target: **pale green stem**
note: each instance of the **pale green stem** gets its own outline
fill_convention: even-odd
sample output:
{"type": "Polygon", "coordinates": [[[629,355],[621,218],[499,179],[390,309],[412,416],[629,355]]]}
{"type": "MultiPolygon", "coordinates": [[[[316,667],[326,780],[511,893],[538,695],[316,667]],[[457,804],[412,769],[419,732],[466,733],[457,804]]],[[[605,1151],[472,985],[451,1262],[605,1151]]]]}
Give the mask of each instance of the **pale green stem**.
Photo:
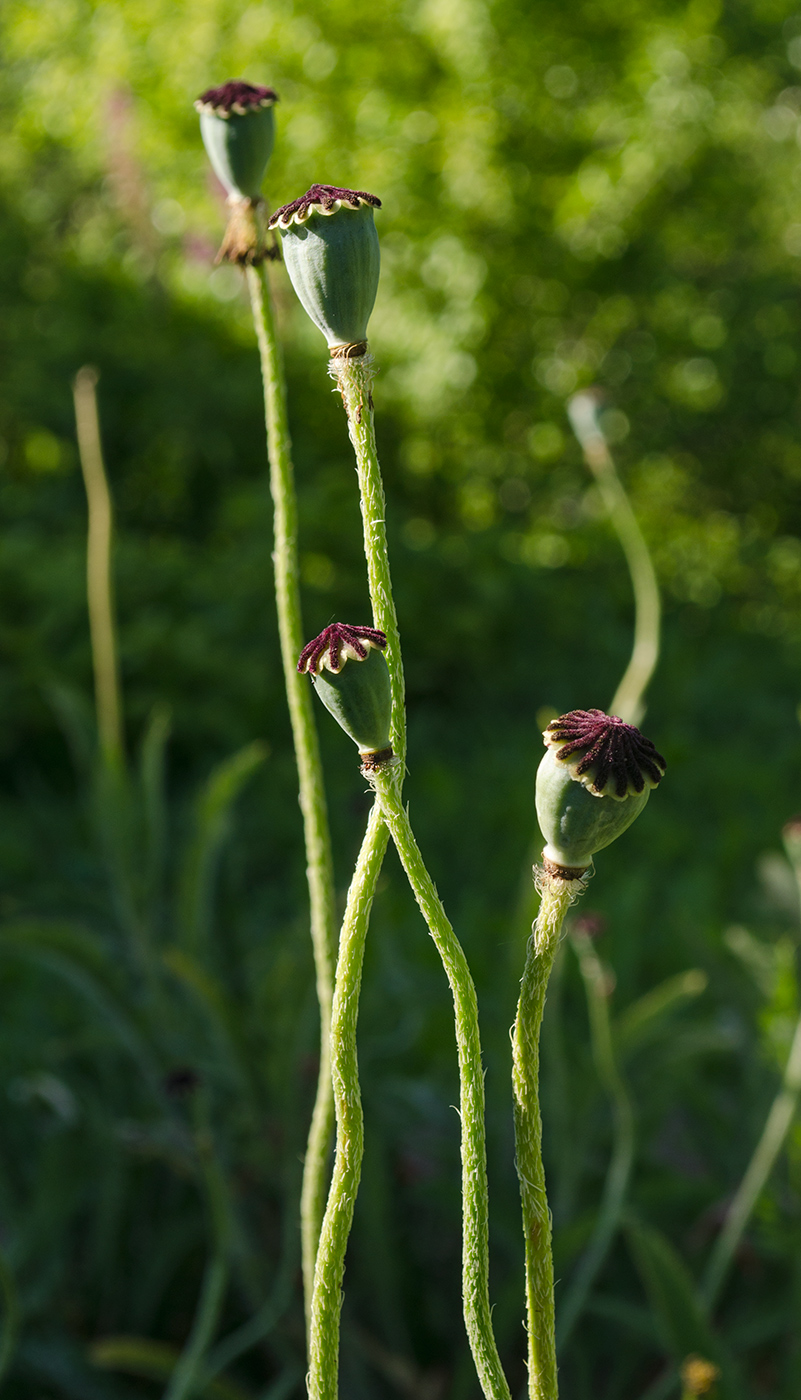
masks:
{"type": "Polygon", "coordinates": [[[350,887],[340,937],[331,1026],[331,1057],[337,1128],[337,1143],[333,1174],[317,1252],[310,1328],[308,1390],[309,1400],[336,1400],[338,1393],[339,1334],[345,1254],[353,1217],[363,1154],[363,1118],[359,1084],[356,1033],[364,947],[375,889],[389,837],[378,803],[374,804],[350,887]]]}
{"type": "Polygon", "coordinates": [[[658,661],[660,646],[661,607],[659,588],[649,549],[617,471],[606,441],[596,422],[591,400],[587,394],[576,395],[571,404],[571,421],[584,453],[585,461],[595,477],[601,497],[624,554],[630,573],[635,605],[634,639],[631,658],[610,705],[610,713],[618,716],[628,723],[639,724],[645,710],[645,693],[658,661]]]}
{"type": "MultiPolygon", "coordinates": [[[[360,1178],[363,1149],[363,1125],[359,1086],[356,1035],[362,962],[371,906],[389,836],[379,805],[375,803],[352,882],[339,945],[331,1036],[331,1061],[337,1129],[334,1168],[323,1221],[310,1310],[310,1362],[308,1389],[311,1400],[334,1400],[338,1392],[339,1331],[344,1260],[360,1178]]],[[[334,368],[348,417],[349,431],[356,455],[373,625],[387,634],[386,658],[390,675],[392,703],[390,737],[395,755],[405,755],[405,693],[399,633],[392,592],[384,517],[385,501],[375,442],[369,371],[364,363],[339,360],[334,368]]]]}
{"type": "Polygon", "coordinates": [[[617,1064],[612,1038],[608,1004],[609,993],[607,976],[589,937],[577,928],[571,934],[585,986],[591,1030],[593,1054],[598,1075],[612,1102],[614,1121],[614,1142],[598,1217],[588,1246],[558,1314],[557,1341],[560,1350],[566,1343],[582,1310],[591,1287],[604,1261],[620,1221],[631,1172],[634,1154],[634,1122],[631,1104],[617,1064]]]}
{"type": "Polygon", "coordinates": [[[729,1209],[724,1227],[717,1241],[702,1282],[701,1294],[709,1311],[715,1306],[733,1257],[755,1206],[762,1192],[788,1134],[801,1097],[801,1019],[798,1019],[780,1090],[771,1107],[763,1132],[729,1209]]]}
{"type": "Polygon", "coordinates": [[[567,881],[542,873],[540,910],[529,940],[517,1012],[512,1036],[514,1109],[517,1169],[520,1186],[525,1244],[528,1347],[528,1391],[530,1400],[556,1400],[558,1393],[555,1330],[553,1262],[551,1240],[551,1222],[542,1156],[542,1127],[539,1096],[539,1040],[547,988],[565,914],[583,887],[581,881],[567,881]]]}
{"type": "Polygon", "coordinates": [[[113,509],[104,465],[96,396],[97,370],[85,365],[77,374],[73,388],[79,456],[88,503],[87,584],[90,632],[93,662],[99,743],[104,759],[115,768],[122,762],[123,748],[119,678],[115,628],[111,559],[113,524],[113,509]]]}
{"type": "Polygon", "coordinates": [[[388,765],[372,776],[385,819],[417,901],[444,966],[452,992],[460,1077],[460,1095],[463,1237],[462,1275],[465,1324],[479,1378],[485,1396],[493,1400],[508,1400],[510,1393],[495,1343],[489,1294],[488,1205],[484,1111],[484,1082],[476,994],[466,957],[451,925],[421,855],[400,797],[397,770],[388,765]]]}
{"type": "Polygon", "coordinates": [[[247,269],[247,279],[260,355],[263,380],[271,490],[274,508],[274,561],[276,598],[282,663],[298,771],[301,810],[303,816],[310,908],[310,919],[320,1017],[320,1061],[317,1090],[305,1158],[301,1198],[302,1262],[307,1321],[310,1315],[316,1254],[328,1186],[328,1163],[334,1119],[330,1061],[330,1027],[337,931],[331,843],[321,762],[310,687],[295,667],[305,640],[301,618],[297,534],[297,510],[283,371],[276,335],[266,270],[263,266],[247,269]]]}
{"type": "Polygon", "coordinates": [[[484,1394],[494,1400],[506,1400],[509,1392],[495,1344],[489,1300],[488,1221],[483,1077],[476,997],[468,965],[418,850],[400,796],[406,753],[405,698],[399,632],[392,591],[385,527],[385,498],[376,445],[371,387],[374,373],[369,355],[355,358],[334,357],[331,369],[343,398],[357,466],[369,584],[375,625],[387,634],[386,654],[392,689],[391,743],[397,762],[373,776],[383,812],[416,897],[443,962],[453,992],[461,1087],[464,1239],[463,1244],[464,1313],[467,1331],[484,1394]]]}
{"type": "Polygon", "coordinates": [[[348,427],[355,454],[359,486],[369,587],[375,625],[387,635],[386,657],[391,679],[392,709],[390,736],[392,746],[402,773],[406,754],[405,693],[399,630],[393,597],[386,537],[384,491],[375,438],[373,404],[371,390],[373,375],[371,359],[367,355],[354,359],[337,357],[332,361],[331,372],[342,395],[347,415],[348,427]]]}

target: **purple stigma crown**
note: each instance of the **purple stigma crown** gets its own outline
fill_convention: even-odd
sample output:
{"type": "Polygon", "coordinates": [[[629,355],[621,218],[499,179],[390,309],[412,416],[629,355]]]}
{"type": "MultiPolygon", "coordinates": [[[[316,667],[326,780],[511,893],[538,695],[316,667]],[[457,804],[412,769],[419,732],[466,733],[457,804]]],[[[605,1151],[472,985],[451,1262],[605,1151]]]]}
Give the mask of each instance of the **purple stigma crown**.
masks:
{"type": "Polygon", "coordinates": [[[381,208],[381,200],[368,192],[327,185],[313,184],[306,194],[276,210],[269,221],[269,228],[280,226],[286,228],[293,222],[302,224],[315,212],[330,215],[344,205],[356,211],[363,205],[381,208]]]}
{"type": "Polygon", "coordinates": [[[268,87],[253,85],[242,80],[229,80],[225,84],[207,89],[195,102],[194,106],[199,112],[211,114],[225,119],[233,115],[239,116],[271,106],[279,100],[276,92],[268,87]]]}
{"type": "Polygon", "coordinates": [[[545,744],[554,751],[556,759],[570,768],[572,777],[596,796],[611,796],[620,800],[643,792],[646,786],[655,789],[666,772],[666,763],[653,744],[636,727],[596,709],[573,711],[552,721],[542,734],[545,744]]]}
{"type": "Polygon", "coordinates": [[[387,641],[385,633],[372,627],[334,623],[306,645],[301,653],[297,666],[298,673],[319,674],[324,668],[337,674],[348,659],[364,661],[372,647],[382,650],[386,647],[387,641]]]}

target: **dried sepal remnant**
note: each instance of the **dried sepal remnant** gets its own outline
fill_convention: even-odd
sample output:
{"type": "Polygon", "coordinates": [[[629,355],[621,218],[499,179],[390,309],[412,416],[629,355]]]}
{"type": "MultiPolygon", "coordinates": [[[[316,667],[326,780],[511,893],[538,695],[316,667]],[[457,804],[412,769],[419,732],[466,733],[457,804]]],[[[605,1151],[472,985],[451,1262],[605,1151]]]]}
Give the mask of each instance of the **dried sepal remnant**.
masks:
{"type": "Polygon", "coordinates": [[[573,711],[552,721],[543,732],[544,742],[554,753],[559,762],[570,768],[572,776],[596,797],[609,796],[621,800],[658,786],[666,770],[666,763],[653,744],[636,727],[596,709],[573,711]]]}
{"type": "Polygon", "coordinates": [[[315,184],[302,196],[276,210],[269,222],[269,228],[288,228],[292,223],[301,225],[307,221],[312,214],[332,215],[343,207],[357,210],[365,205],[375,208],[381,208],[381,200],[368,192],[326,185],[315,184]]]}
{"type": "Polygon", "coordinates": [[[319,675],[324,669],[337,674],[348,659],[364,661],[373,647],[383,651],[387,643],[386,635],[378,629],[365,626],[333,623],[306,645],[301,653],[297,666],[298,672],[319,675]]]}
{"type": "Polygon", "coordinates": [[[250,84],[242,80],[230,80],[222,85],[207,89],[194,103],[196,109],[201,113],[206,113],[226,119],[273,106],[279,100],[277,94],[272,88],[250,84]]]}

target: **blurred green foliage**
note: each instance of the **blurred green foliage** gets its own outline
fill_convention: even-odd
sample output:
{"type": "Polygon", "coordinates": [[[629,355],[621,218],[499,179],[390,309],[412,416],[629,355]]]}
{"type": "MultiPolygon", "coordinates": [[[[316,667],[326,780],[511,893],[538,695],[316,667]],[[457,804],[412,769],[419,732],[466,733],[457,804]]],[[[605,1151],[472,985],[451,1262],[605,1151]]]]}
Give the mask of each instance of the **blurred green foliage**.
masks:
{"type": "MultiPolygon", "coordinates": [[[[644,726],[670,761],[667,782],[627,838],[605,854],[587,900],[608,920],[600,954],[614,970],[613,1016],[636,1117],[637,1150],[627,1231],[615,1244],[561,1365],[565,1400],[635,1400],[705,1334],[686,1281],[697,1277],[768,1112],[798,1010],[798,899],[778,847],[780,826],[800,804],[801,410],[801,16],[782,0],[544,4],[544,0],[389,0],[368,12],[343,0],[6,1],[0,12],[0,355],[0,915],[1,1050],[0,1242],[18,1293],[22,1337],[5,1387],[21,1400],[114,1400],[151,1393],[190,1329],[210,1245],[202,1144],[212,1141],[234,1224],[220,1339],[258,1317],[250,1351],[225,1350],[207,1395],[301,1395],[304,1366],[295,1217],[300,1158],[313,1087],[315,1022],[296,793],[271,596],[270,520],[257,359],[239,274],[211,264],[225,215],[199,141],[193,97],[231,75],[276,85],[281,97],[268,198],[282,204],[319,179],[379,193],[383,275],[372,329],[390,536],[410,693],[409,794],[417,831],[477,977],[487,1053],[496,1327],[514,1385],[523,1385],[521,1246],[512,1153],[508,1038],[525,933],[539,711],[607,703],[628,655],[631,615],[628,578],[565,420],[564,396],[592,382],[608,392],[607,428],[666,591],[665,647],[644,726]],[[115,848],[67,748],[92,684],[84,594],[85,507],[76,463],[70,381],[83,362],[99,366],[101,416],[120,533],[116,574],[130,747],[140,749],[156,704],[171,707],[162,897],[153,924],[159,976],[149,983],[126,941],[131,925],[108,879],[115,848]],[[196,797],[215,766],[257,739],[270,751],[237,802],[233,840],[224,845],[233,769],[196,797]],[[710,978],[703,994],[640,1003],[662,981],[697,967],[710,978]],[[188,1064],[202,1076],[200,1107],[165,1096],[164,1075],[188,1064]]],[[[342,1391],[350,1397],[476,1395],[460,1314],[456,1080],[447,989],[393,858],[388,860],[368,952],[360,1039],[368,1130],[364,1179],[347,1273],[342,1391]]],[[[299,484],[307,629],[368,616],[351,454],[318,337],[276,269],[299,484]]],[[[745,1240],[716,1320],[749,1397],[796,1400],[801,1369],[801,1133],[796,1127],[745,1240]]],[[[567,950],[545,1017],[546,1139],[560,1281],[568,1280],[594,1223],[611,1145],[611,1114],[592,1064],[581,978],[567,950]]],[[[346,742],[320,714],[342,890],[367,808],[346,742]]],[[[142,809],[131,777],[123,847],[142,874],[142,809]]]]}

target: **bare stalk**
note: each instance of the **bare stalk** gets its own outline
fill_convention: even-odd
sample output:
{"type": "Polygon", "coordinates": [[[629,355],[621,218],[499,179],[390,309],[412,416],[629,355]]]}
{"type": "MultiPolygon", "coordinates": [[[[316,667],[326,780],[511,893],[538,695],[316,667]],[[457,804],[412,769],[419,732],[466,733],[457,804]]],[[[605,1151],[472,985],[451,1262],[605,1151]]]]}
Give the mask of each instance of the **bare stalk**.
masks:
{"type": "Polygon", "coordinates": [[[302,1260],[307,1323],[310,1316],[316,1254],[324,1212],[328,1183],[328,1164],[334,1121],[330,1060],[330,1031],[337,930],[331,841],[318,740],[308,682],[296,672],[296,663],[304,642],[300,600],[297,530],[297,509],[283,370],[276,334],[265,263],[245,269],[262,367],[271,490],[274,508],[274,559],[276,599],[283,670],[297,764],[306,853],[311,928],[320,1016],[320,1061],[316,1097],[305,1157],[301,1199],[302,1260]]]}
{"type": "Polygon", "coordinates": [[[78,372],[73,386],[79,456],[88,502],[87,582],[89,620],[93,661],[98,731],[101,751],[105,760],[114,767],[122,761],[123,749],[119,677],[115,627],[111,557],[113,526],[113,510],[103,459],[96,395],[98,371],[90,366],[84,366],[78,372]]]}
{"type": "Polygon", "coordinates": [[[658,583],[649,550],[597,419],[598,400],[593,392],[582,392],[574,396],[569,405],[570,420],[583,451],[586,463],[594,475],[601,497],[626,559],[631,579],[635,606],[634,641],[630,660],[609,707],[609,713],[619,716],[628,723],[638,725],[645,711],[645,694],[658,661],[660,645],[661,605],[658,583]]]}
{"type": "Polygon", "coordinates": [[[512,1034],[514,1111],[517,1169],[520,1187],[525,1242],[528,1351],[528,1393],[531,1400],[558,1400],[551,1223],[542,1156],[542,1126],[539,1093],[539,1039],[547,989],[565,914],[583,887],[582,880],[564,880],[542,872],[540,910],[528,944],[517,1014],[512,1034]]]}

